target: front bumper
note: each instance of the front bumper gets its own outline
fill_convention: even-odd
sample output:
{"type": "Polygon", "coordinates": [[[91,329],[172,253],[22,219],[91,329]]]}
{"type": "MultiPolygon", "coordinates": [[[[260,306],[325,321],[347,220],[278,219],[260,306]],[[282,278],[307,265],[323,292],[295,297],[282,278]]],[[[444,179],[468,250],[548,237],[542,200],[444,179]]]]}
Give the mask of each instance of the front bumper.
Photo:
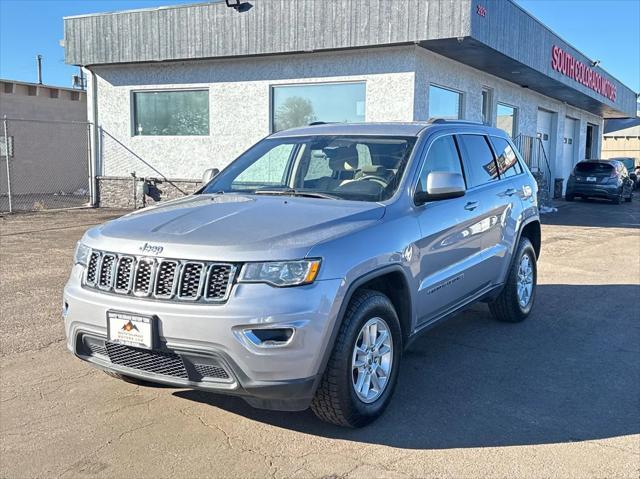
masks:
{"type": "Polygon", "coordinates": [[[188,387],[243,396],[251,405],[272,409],[295,410],[305,409],[312,399],[342,299],[341,280],[318,281],[308,286],[278,289],[264,284],[235,284],[226,304],[188,304],[109,294],[83,288],[81,284],[82,267],[75,266],[64,291],[64,315],[68,349],[80,358],[101,368],[140,379],[180,387],[188,387]],[[153,353],[135,348],[113,351],[117,345],[107,344],[107,313],[110,309],[156,317],[159,345],[153,353]],[[243,331],[249,329],[267,329],[271,328],[291,328],[295,330],[290,342],[280,347],[261,347],[248,340],[243,331]],[[154,365],[168,363],[167,369],[158,368],[154,365]],[[224,371],[211,375],[202,371],[224,371]]]}

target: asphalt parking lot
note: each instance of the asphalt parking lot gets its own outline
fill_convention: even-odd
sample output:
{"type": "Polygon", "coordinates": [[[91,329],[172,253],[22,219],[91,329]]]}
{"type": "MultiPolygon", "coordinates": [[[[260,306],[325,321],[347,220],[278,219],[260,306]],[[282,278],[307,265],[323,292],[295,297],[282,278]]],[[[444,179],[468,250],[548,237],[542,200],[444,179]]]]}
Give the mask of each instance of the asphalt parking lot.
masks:
{"type": "Polygon", "coordinates": [[[254,410],[238,399],[193,391],[137,386],[113,379],[66,352],[60,313],[62,288],[70,268],[74,245],[86,228],[123,213],[113,210],[85,210],[0,217],[0,477],[367,477],[640,477],[640,201],[618,206],[602,202],[561,203],[558,212],[545,216],[537,302],[532,316],[522,324],[494,323],[484,305],[479,305],[423,336],[406,354],[394,400],[384,417],[362,430],[343,430],[317,421],[311,412],[283,413],[254,410]]]}

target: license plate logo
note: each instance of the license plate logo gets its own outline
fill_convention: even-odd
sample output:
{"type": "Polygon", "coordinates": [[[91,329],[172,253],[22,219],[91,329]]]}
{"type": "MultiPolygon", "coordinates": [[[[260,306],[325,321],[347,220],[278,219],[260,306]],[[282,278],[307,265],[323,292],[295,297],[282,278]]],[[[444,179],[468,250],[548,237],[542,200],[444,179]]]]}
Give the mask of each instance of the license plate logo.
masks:
{"type": "Polygon", "coordinates": [[[588,177],[585,179],[589,182],[596,182],[597,180],[597,178],[595,177],[588,177]]]}
{"type": "Polygon", "coordinates": [[[153,349],[153,317],[146,316],[123,312],[109,311],[107,314],[107,321],[108,337],[109,341],[130,346],[149,349],[153,349]]]}

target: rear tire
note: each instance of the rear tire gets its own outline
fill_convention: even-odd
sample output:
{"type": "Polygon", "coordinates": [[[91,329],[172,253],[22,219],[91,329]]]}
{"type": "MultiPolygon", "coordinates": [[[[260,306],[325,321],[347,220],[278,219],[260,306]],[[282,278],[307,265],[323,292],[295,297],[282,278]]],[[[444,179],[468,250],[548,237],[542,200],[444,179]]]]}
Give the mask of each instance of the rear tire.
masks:
{"type": "Polygon", "coordinates": [[[633,195],[628,196],[630,197],[625,198],[625,202],[632,202],[633,196],[633,195]]]}
{"type": "Polygon", "coordinates": [[[619,205],[622,203],[622,196],[617,196],[612,200],[614,204],[619,205]]]}
{"type": "Polygon", "coordinates": [[[530,313],[535,301],[537,278],[536,254],[532,244],[528,238],[522,237],[519,243],[504,287],[499,296],[488,305],[495,319],[505,322],[520,322],[527,318],[530,313]],[[530,289],[526,288],[530,284],[530,289]]]}
{"type": "Polygon", "coordinates": [[[386,408],[391,399],[396,383],[401,360],[402,344],[401,328],[397,314],[389,298],[380,292],[369,290],[362,290],[355,293],[346,311],[330,358],[315,396],[310,407],[319,419],[341,426],[353,428],[365,426],[380,416],[386,408]],[[384,377],[381,357],[371,353],[362,356],[355,350],[362,351],[370,349],[366,344],[374,344],[382,340],[385,326],[388,339],[380,350],[385,352],[384,360],[389,369],[384,382],[379,379],[384,377]],[[371,322],[378,320],[383,320],[376,327],[374,341],[365,340],[362,334],[371,322]],[[366,392],[359,381],[362,368],[353,366],[357,363],[362,364],[364,369],[373,370],[366,380],[366,392]],[[374,383],[372,375],[377,376],[374,383]],[[368,394],[369,398],[362,399],[368,394]],[[378,386],[376,391],[375,382],[378,386]]]}
{"type": "Polygon", "coordinates": [[[565,196],[565,200],[569,202],[570,202],[574,201],[575,197],[573,194],[568,194],[565,196]]]}

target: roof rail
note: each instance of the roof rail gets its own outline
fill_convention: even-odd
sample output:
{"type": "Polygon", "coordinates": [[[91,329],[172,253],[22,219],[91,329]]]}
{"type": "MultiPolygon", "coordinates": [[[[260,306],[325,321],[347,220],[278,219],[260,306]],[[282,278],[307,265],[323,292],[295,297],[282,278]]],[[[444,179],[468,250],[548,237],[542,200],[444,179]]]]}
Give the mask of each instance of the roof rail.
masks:
{"type": "Polygon", "coordinates": [[[455,123],[462,124],[483,125],[483,123],[482,122],[467,120],[453,119],[435,118],[429,120],[428,123],[433,124],[457,124],[455,123]]]}
{"type": "Polygon", "coordinates": [[[337,122],[329,122],[319,121],[315,121],[308,124],[308,126],[326,125],[327,124],[334,124],[337,122]]]}

